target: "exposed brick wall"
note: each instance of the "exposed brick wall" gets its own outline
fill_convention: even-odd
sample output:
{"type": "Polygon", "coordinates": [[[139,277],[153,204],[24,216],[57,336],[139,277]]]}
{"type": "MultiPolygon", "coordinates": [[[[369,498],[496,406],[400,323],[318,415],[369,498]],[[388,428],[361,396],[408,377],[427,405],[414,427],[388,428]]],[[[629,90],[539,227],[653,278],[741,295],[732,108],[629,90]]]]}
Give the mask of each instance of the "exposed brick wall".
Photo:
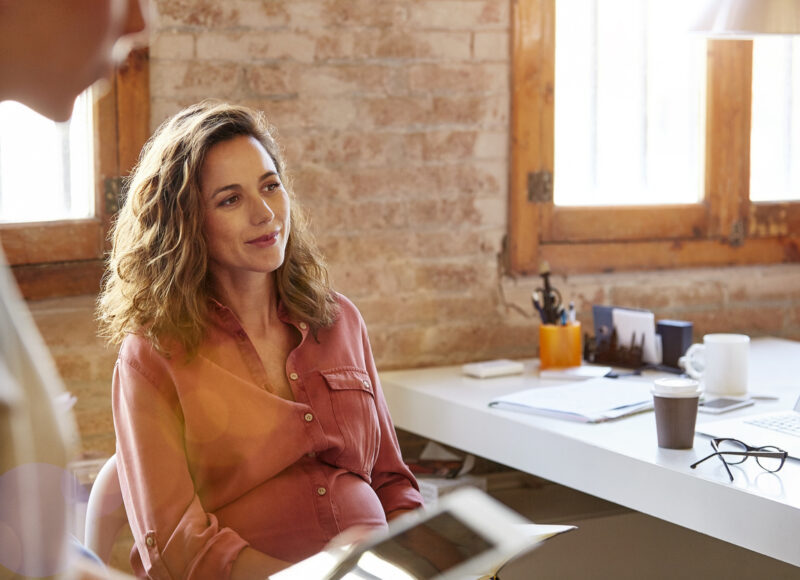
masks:
{"type": "Polygon", "coordinates": [[[509,137],[509,0],[424,1],[324,0],[282,2],[242,1],[224,2],[159,0],[151,55],[153,124],[202,97],[215,97],[248,104],[266,111],[283,144],[299,198],[311,212],[315,233],[328,259],[335,286],[355,301],[366,318],[376,356],[382,367],[432,364],[489,356],[529,354],[535,333],[527,322],[510,320],[501,306],[496,263],[505,231],[509,137]]]}
{"type": "MultiPolygon", "coordinates": [[[[530,293],[539,279],[503,277],[500,256],[506,230],[509,160],[509,36],[510,0],[152,0],[155,17],[151,55],[153,126],[183,106],[209,96],[249,104],[266,111],[284,144],[298,195],[312,215],[315,232],[327,256],[336,287],[355,301],[366,319],[378,365],[383,369],[537,355],[538,328],[530,307],[530,293]]],[[[653,308],[658,318],[692,319],[698,336],[714,330],[800,338],[800,266],[782,266],[563,277],[553,276],[566,298],[575,300],[581,320],[590,325],[593,302],[653,308]]],[[[71,390],[79,394],[78,415],[86,449],[113,450],[108,391],[114,357],[95,337],[92,322],[93,297],[35,302],[34,313],[71,390]]]]}

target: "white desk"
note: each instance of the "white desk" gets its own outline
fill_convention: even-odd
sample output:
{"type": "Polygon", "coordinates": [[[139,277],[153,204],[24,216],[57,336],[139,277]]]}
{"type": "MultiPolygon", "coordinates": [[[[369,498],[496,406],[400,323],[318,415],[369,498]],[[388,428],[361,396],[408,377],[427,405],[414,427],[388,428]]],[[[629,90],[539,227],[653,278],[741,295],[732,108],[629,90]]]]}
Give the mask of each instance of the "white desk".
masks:
{"type": "MultiPolygon", "coordinates": [[[[800,567],[800,461],[788,460],[778,475],[765,472],[751,459],[732,469],[736,480],[732,484],[719,461],[707,461],[693,471],[688,465],[712,452],[708,438],[697,434],[693,450],[668,450],[658,448],[653,411],[607,423],[587,424],[488,408],[488,403],[497,396],[540,385],[557,385],[559,381],[539,381],[534,361],[527,361],[525,375],[490,379],[474,379],[461,375],[459,366],[384,372],[380,375],[391,413],[397,427],[595,496],[757,552],[800,567]]],[[[800,343],[775,339],[757,339],[751,344],[750,391],[779,395],[779,401],[758,402],[753,406],[720,416],[699,414],[698,423],[766,411],[792,408],[800,392],[800,343]]]]}

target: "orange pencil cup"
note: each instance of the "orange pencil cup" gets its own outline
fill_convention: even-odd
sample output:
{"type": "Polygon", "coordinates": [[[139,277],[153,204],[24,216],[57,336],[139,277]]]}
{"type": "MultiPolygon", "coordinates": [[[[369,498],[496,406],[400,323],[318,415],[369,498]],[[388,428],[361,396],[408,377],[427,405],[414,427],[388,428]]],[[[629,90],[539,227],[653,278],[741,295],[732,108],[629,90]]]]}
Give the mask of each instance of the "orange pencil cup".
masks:
{"type": "Polygon", "coordinates": [[[582,362],[582,338],[580,321],[563,325],[541,324],[539,335],[540,369],[580,366],[582,362]]]}

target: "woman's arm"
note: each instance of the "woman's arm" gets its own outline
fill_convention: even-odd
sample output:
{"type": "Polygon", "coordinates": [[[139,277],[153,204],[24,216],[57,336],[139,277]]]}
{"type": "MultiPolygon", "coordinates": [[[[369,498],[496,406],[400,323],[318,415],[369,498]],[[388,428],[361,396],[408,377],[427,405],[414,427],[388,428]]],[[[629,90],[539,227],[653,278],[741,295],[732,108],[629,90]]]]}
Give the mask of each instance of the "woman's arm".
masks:
{"type": "Polygon", "coordinates": [[[232,567],[231,576],[231,580],[265,580],[268,576],[288,567],[290,563],[271,557],[246,546],[239,554],[232,567]]]}
{"type": "Polygon", "coordinates": [[[248,544],[230,528],[221,527],[213,513],[206,512],[195,489],[185,452],[182,408],[178,400],[167,362],[142,339],[129,337],[123,345],[114,373],[112,395],[120,486],[143,570],[154,580],[177,578],[227,578],[237,556],[248,544]]]}

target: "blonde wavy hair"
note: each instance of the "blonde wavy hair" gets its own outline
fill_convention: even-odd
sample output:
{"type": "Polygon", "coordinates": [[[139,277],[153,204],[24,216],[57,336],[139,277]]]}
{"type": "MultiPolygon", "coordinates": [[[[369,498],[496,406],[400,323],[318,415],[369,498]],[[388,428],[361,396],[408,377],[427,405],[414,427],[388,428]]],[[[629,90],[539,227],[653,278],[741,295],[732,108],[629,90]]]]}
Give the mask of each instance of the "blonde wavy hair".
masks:
{"type": "Polygon", "coordinates": [[[203,230],[204,212],[200,189],[200,172],[208,151],[216,144],[238,136],[252,136],[260,142],[272,159],[291,200],[290,227],[284,262],[275,273],[278,296],[293,318],[307,323],[315,331],[333,323],[337,315],[336,301],[322,257],[309,231],[307,218],[296,201],[279,147],[263,114],[247,108],[214,101],[204,101],[187,108],[163,123],[144,147],[130,178],[126,200],[112,228],[112,247],[97,310],[101,334],[113,344],[120,344],[127,334],[135,332],[144,335],[159,352],[169,355],[174,344],[180,345],[188,356],[195,354],[206,329],[211,288],[207,266],[208,256],[203,230]]]}

